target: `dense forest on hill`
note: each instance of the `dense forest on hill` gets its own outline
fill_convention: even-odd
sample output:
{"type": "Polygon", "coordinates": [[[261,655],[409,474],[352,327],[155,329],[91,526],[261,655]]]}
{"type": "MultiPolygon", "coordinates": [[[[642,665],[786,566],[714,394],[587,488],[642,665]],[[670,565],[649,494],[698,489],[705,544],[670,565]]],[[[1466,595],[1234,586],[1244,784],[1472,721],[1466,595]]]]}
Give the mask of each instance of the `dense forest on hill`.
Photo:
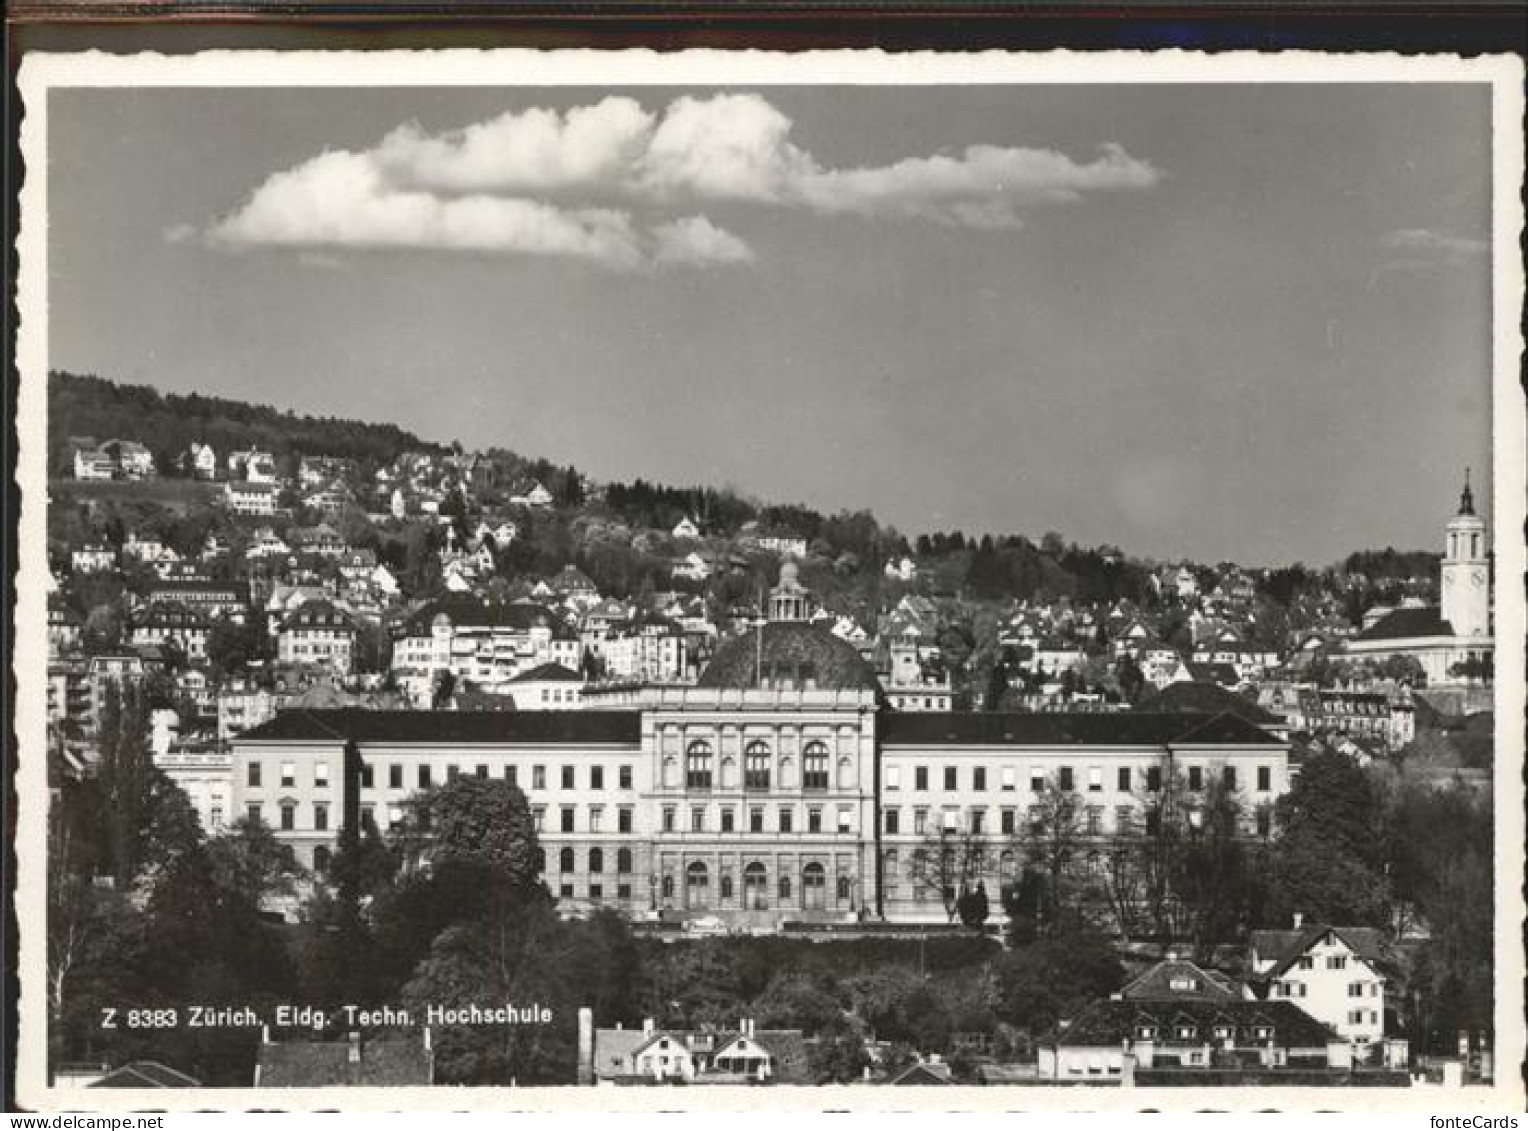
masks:
{"type": "Polygon", "coordinates": [[[162,473],[171,472],[192,442],[211,443],[221,462],[229,451],[259,447],[276,455],[325,455],[348,458],[367,463],[389,463],[400,453],[412,450],[444,451],[446,446],[424,440],[396,426],[325,417],[302,416],[263,405],[194,394],[163,394],[148,386],[121,384],[94,376],[53,371],[49,381],[49,471],[53,476],[70,474],[70,437],[133,440],[150,448],[162,473]]]}

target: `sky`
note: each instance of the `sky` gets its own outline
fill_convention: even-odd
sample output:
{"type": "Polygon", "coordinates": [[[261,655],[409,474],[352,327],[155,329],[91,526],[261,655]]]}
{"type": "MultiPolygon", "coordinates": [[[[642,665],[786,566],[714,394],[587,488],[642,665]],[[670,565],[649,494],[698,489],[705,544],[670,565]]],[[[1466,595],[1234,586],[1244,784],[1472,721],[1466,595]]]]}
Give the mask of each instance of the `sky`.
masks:
{"type": "Polygon", "coordinates": [[[1329,563],[1358,548],[1438,549],[1468,464],[1481,503],[1490,491],[1489,91],[1482,85],[1067,86],[54,90],[49,96],[49,360],[52,368],[403,426],[426,438],[543,456],[599,478],[729,486],[766,500],[872,511],[902,531],[1046,532],[1166,559],[1329,563]]]}

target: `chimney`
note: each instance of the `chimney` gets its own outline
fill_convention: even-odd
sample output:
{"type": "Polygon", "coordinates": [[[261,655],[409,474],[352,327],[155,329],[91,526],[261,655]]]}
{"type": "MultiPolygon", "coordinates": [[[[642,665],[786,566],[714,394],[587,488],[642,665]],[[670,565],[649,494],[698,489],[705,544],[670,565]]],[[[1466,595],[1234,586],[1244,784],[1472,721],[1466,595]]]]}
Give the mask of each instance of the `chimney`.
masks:
{"type": "Polygon", "coordinates": [[[1292,917],[1293,929],[1298,930],[1302,929],[1303,919],[1303,913],[1298,911],[1294,912],[1292,917]]]}
{"type": "Polygon", "coordinates": [[[360,1064],[361,1059],[361,1051],[360,1034],[355,1031],[348,1032],[348,1063],[354,1065],[360,1064]]]}
{"type": "Polygon", "coordinates": [[[577,1034],[578,1054],[576,1079],[579,1086],[591,1086],[594,1082],[594,1040],[592,1010],[588,1007],[580,1007],[577,1014],[578,1024],[577,1034]]]}
{"type": "Polygon", "coordinates": [[[654,1030],[654,1021],[652,1017],[644,1018],[643,1025],[643,1032],[644,1036],[650,1036],[654,1030]]]}

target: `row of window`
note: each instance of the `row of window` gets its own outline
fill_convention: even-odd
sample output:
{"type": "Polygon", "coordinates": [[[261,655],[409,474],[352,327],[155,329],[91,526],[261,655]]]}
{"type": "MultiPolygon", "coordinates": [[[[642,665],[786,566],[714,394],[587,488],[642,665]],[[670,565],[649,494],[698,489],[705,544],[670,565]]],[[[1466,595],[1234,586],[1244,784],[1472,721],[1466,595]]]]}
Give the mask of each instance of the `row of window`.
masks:
{"type": "MultiPolygon", "coordinates": [[[[713,749],[707,741],[694,741],[686,747],[684,786],[689,791],[710,791],[718,779],[714,771],[715,758],[713,749]]],[[[768,744],[756,740],[745,747],[743,757],[743,789],[750,791],[768,791],[771,787],[774,757],[768,744]]],[[[802,768],[801,787],[806,790],[827,791],[830,783],[830,755],[827,745],[819,741],[811,741],[801,749],[802,768]]],[[[722,759],[721,788],[735,788],[730,770],[732,759],[722,759]]],[[[675,785],[672,759],[665,759],[663,782],[667,788],[675,785]]],[[[786,773],[782,772],[781,786],[790,785],[786,773]]],[[[782,761],[782,771],[791,763],[788,757],[782,761]]],[[[845,787],[853,783],[841,781],[840,786],[845,787]]]]}
{"type": "MultiPolygon", "coordinates": [[[[429,762],[416,765],[414,788],[430,789],[436,782],[435,766],[429,762]]],[[[603,790],[606,786],[605,766],[593,765],[587,768],[585,787],[591,790],[603,790]]],[[[391,789],[405,789],[405,765],[397,763],[387,764],[387,787],[391,789]]],[[[329,763],[323,759],[312,763],[313,778],[312,785],[316,788],[327,788],[330,783],[329,763]]],[[[560,769],[559,786],[565,790],[580,789],[576,765],[562,765],[560,769]]],[[[261,788],[263,784],[263,766],[259,760],[251,760],[246,765],[247,788],[261,788]]],[[[295,788],[297,775],[295,762],[282,762],[280,766],[279,784],[284,788],[295,788]]],[[[618,767],[616,789],[627,790],[633,789],[634,775],[631,764],[618,767]]],[[[531,768],[531,789],[542,790],[547,788],[547,766],[534,764],[531,768]]],[[[363,788],[375,788],[376,767],[368,762],[361,768],[361,784],[363,788]]],[[[519,785],[519,766],[508,764],[503,767],[502,777],[511,784],[519,785]]],[[[460,766],[449,763],[445,768],[445,781],[454,780],[463,772],[460,766]]],[[[477,777],[487,779],[490,775],[490,766],[480,763],[473,768],[477,777]]]]}
{"type": "MultiPolygon", "coordinates": [[[[796,831],[796,809],[785,805],[776,809],[775,829],[767,829],[767,812],[764,806],[754,806],[747,810],[747,833],[774,832],[788,834],[796,831]]],[[[712,831],[708,821],[708,806],[693,806],[689,808],[687,831],[698,833],[712,831]]],[[[837,807],[833,829],[840,834],[851,834],[854,830],[854,805],[842,805],[837,807]]],[[[737,822],[738,813],[734,808],[725,806],[718,810],[718,824],[714,831],[729,833],[742,831],[737,822]]],[[[825,831],[823,806],[809,806],[806,810],[806,823],[803,831],[810,833],[821,833],[825,831]]],[[[680,815],[678,806],[665,806],[662,811],[661,832],[674,833],[680,831],[680,815]]]]}
{"type": "MultiPolygon", "coordinates": [[[[278,804],[278,828],[282,831],[296,831],[297,803],[284,801],[278,804]]],[[[326,803],[314,803],[312,807],[313,813],[312,830],[317,831],[328,831],[330,827],[330,806],[326,803]]],[[[248,803],[246,807],[246,817],[251,824],[264,822],[264,806],[259,803],[248,803]]],[[[220,811],[215,811],[214,825],[220,823],[220,811]]]]}
{"type": "MultiPolygon", "coordinates": [[[[937,817],[938,829],[951,833],[967,832],[973,835],[989,835],[993,830],[989,822],[990,810],[983,808],[969,808],[963,812],[957,807],[945,807],[935,813],[928,808],[919,807],[912,810],[912,834],[921,836],[929,832],[931,814],[937,817]]],[[[1135,806],[1115,806],[1112,831],[1118,833],[1139,832],[1154,836],[1158,831],[1160,817],[1156,810],[1146,810],[1139,820],[1135,806]]],[[[1078,811],[1078,831],[1091,836],[1104,835],[1104,806],[1087,806],[1078,811]]],[[[1019,809],[1005,808],[999,811],[999,823],[996,831],[1005,837],[1019,833],[1019,809]]],[[[882,812],[883,831],[887,835],[900,835],[903,831],[902,809],[888,808],[882,812]]],[[[1030,806],[1024,813],[1030,831],[1034,836],[1045,833],[1045,812],[1040,806],[1030,806]]],[[[1252,826],[1258,835],[1267,836],[1271,830],[1271,814],[1265,806],[1254,812],[1252,826]]]]}
{"type": "MultiPolygon", "coordinates": [[[[1141,771],[1132,767],[1116,767],[1115,787],[1118,792],[1132,792],[1142,785],[1147,792],[1159,792],[1162,788],[1162,767],[1154,766],[1141,771]]],[[[975,793],[989,789],[988,768],[983,766],[968,767],[968,788],[975,793]]],[[[1069,792],[1077,790],[1077,781],[1073,766],[1057,767],[1054,779],[1055,788],[1069,792]]],[[[1187,789],[1198,792],[1205,788],[1207,779],[1204,766],[1188,766],[1185,770],[1187,789]]],[[[959,766],[944,766],[942,770],[942,789],[951,792],[961,790],[959,766]]],[[[1087,771],[1086,792],[1104,792],[1105,773],[1103,767],[1089,767],[1087,771]]],[[[1002,791],[1016,791],[1019,774],[1016,767],[1001,767],[998,784],[1002,791]]],[[[930,791],[930,766],[915,766],[913,770],[913,790],[921,792],[930,791]]],[[[1034,768],[1029,771],[1029,790],[1034,793],[1044,792],[1050,779],[1042,769],[1034,768]]],[[[1266,793],[1272,789],[1272,768],[1259,765],[1256,774],[1256,790],[1266,793]]],[[[885,790],[892,791],[901,789],[901,766],[888,766],[885,770],[885,790]]],[[[1237,766],[1221,766],[1221,780],[1226,789],[1238,788],[1237,766]]]]}

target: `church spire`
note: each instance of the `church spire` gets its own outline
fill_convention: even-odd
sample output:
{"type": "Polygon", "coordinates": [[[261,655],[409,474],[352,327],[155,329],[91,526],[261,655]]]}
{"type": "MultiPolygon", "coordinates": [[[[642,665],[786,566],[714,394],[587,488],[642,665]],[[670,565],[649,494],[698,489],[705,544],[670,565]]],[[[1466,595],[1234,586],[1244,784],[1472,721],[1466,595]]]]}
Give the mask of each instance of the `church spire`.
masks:
{"type": "Polygon", "coordinates": [[[1466,466],[1464,485],[1461,495],[1458,514],[1463,515],[1475,515],[1473,496],[1470,485],[1470,469],[1466,466]]]}

